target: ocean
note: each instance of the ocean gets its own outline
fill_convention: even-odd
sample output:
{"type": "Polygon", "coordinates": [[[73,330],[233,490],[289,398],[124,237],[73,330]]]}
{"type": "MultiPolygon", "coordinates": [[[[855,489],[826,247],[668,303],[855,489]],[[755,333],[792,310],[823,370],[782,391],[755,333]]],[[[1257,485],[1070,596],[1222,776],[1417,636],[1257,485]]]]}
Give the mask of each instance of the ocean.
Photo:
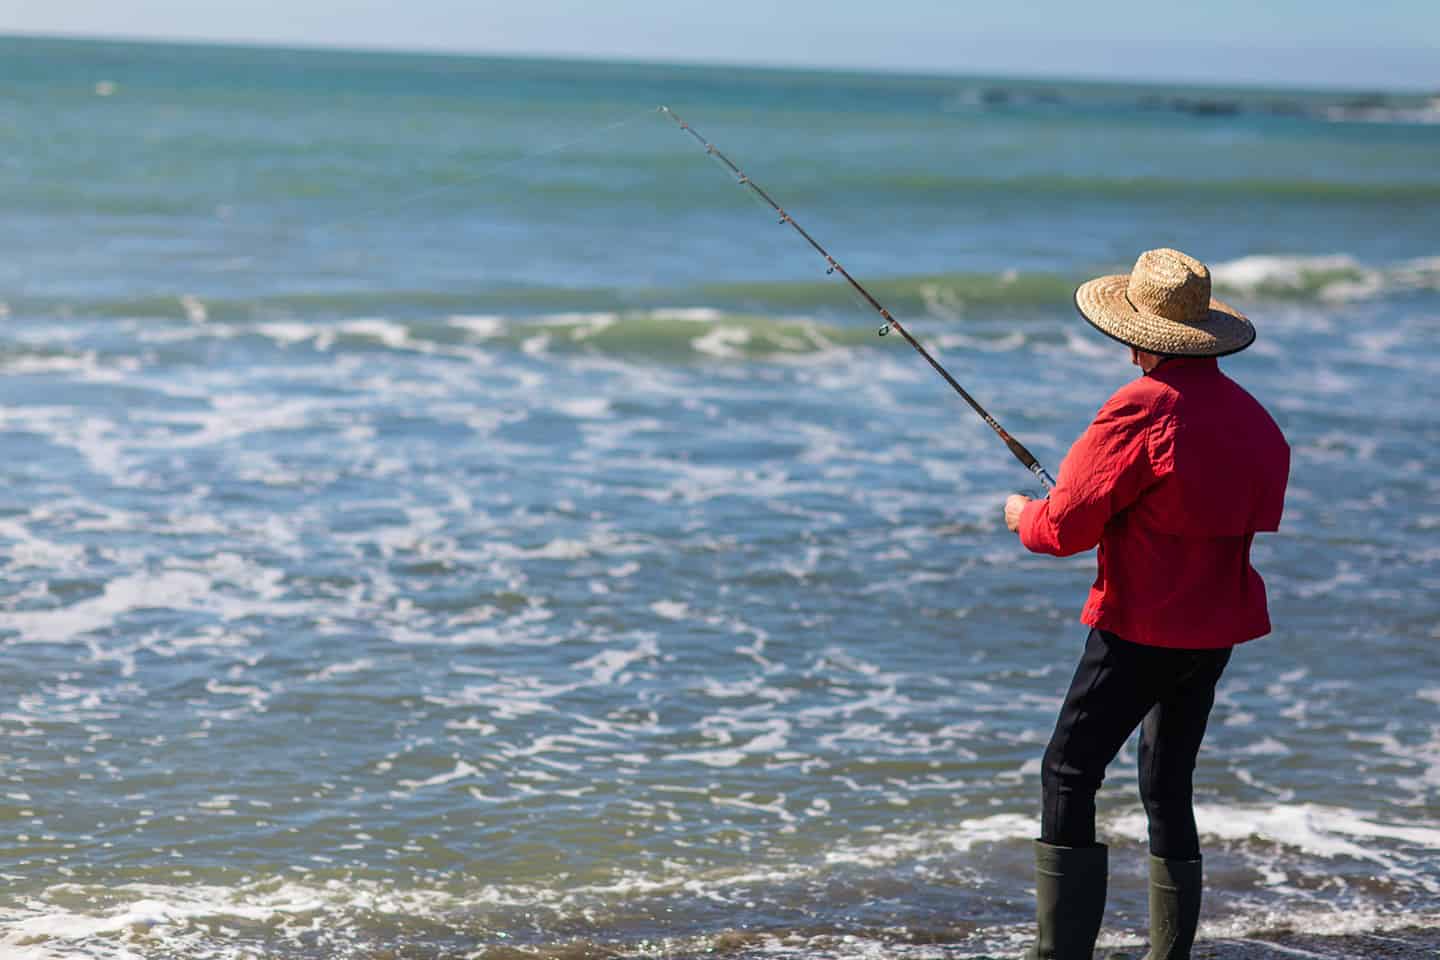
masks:
{"type": "MultiPolygon", "coordinates": [[[[1222,684],[1195,780],[1208,883],[1201,936],[1213,957],[1434,955],[1440,897],[1440,109],[1427,97],[1371,94],[89,42],[7,37],[0,49],[0,956],[22,960],[612,957],[960,958],[1017,955],[1033,925],[1031,839],[1038,830],[1039,758],[1087,630],[1077,620],[1095,559],[1033,557],[1002,526],[1003,498],[1035,482],[923,361],[824,272],[825,263],[655,109],[666,103],[730,155],[868,288],[1052,473],[1101,402],[1137,371],[1070,304],[1077,282],[1128,269],[1141,249],[1174,245],[1212,265],[1218,294],[1254,319],[1258,342],[1221,365],[1274,412],[1295,452],[1283,529],[1255,542],[1275,631],[1238,649],[1222,684]]],[[[1137,957],[1145,941],[1144,832],[1131,743],[1112,767],[1098,806],[1113,869],[1102,948],[1137,957]]]]}

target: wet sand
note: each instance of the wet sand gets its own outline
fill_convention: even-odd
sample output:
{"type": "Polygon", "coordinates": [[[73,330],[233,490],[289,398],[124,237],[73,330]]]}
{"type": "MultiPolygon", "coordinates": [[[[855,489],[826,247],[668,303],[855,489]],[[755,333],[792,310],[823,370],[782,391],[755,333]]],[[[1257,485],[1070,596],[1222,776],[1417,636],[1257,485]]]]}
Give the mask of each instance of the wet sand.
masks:
{"type": "MultiPolygon", "coordinates": [[[[699,951],[657,949],[654,943],[638,949],[581,940],[541,949],[500,946],[474,954],[479,960],[623,960],[661,957],[665,960],[694,960],[723,957],[733,960],[844,960],[848,957],[875,958],[878,942],[867,939],[859,949],[842,936],[814,938],[799,946],[758,933],[737,931],[708,939],[705,948],[699,951]]],[[[1296,958],[1325,960],[1433,960],[1440,957],[1440,930],[1416,927],[1379,933],[1355,933],[1339,935],[1322,935],[1283,931],[1197,942],[1191,952],[1192,960],[1289,960],[1296,958]]],[[[1002,953],[978,953],[960,943],[918,943],[910,939],[895,943],[892,956],[923,960],[1018,960],[1024,948],[1002,953]]],[[[1145,945],[1095,950],[1095,960],[1142,960],[1146,955],[1145,945]]],[[[404,956],[429,959],[434,955],[422,951],[404,956]]]]}
{"type": "MultiPolygon", "coordinates": [[[[1431,960],[1440,956],[1440,930],[1417,928],[1373,934],[1354,934],[1327,936],[1298,933],[1277,933],[1242,939],[1229,939],[1197,943],[1192,952],[1192,960],[1277,960],[1281,958],[1308,957],[1329,960],[1431,960]]],[[[1112,960],[1122,960],[1123,954],[1111,954],[1112,960]]],[[[1132,954],[1137,959],[1144,954],[1132,954]]]]}

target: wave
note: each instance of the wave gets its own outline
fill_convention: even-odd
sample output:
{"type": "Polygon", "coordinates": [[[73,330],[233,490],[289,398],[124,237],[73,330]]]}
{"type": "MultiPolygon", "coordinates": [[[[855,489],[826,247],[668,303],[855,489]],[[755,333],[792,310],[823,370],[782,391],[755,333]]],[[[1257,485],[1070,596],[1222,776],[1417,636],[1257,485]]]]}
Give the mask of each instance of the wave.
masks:
{"type": "MultiPolygon", "coordinates": [[[[13,375],[67,372],[102,379],[114,365],[129,368],[142,361],[163,366],[209,363],[214,343],[343,354],[382,351],[476,358],[507,350],[536,356],[592,354],[672,362],[774,360],[824,357],[835,351],[888,348],[896,341],[877,338],[878,317],[841,282],[822,278],[814,281],[712,284],[689,288],[640,290],[521,287],[475,291],[350,291],[278,294],[246,299],[209,299],[193,294],[86,300],[21,300],[0,304],[0,314],[26,323],[70,326],[63,342],[39,342],[30,337],[0,342],[0,369],[13,375]],[[132,329],[121,339],[92,337],[87,326],[115,322],[132,329]]],[[[1068,331],[1074,285],[1088,275],[1007,271],[993,274],[943,274],[866,280],[872,293],[931,347],[1006,352],[1046,345],[1082,349],[1068,331]]],[[[1215,293],[1257,316],[1276,302],[1318,303],[1336,311],[1367,301],[1435,295],[1440,289],[1440,257],[1418,258],[1386,266],[1369,266],[1346,254],[1326,255],[1252,255],[1212,265],[1215,293]]]]}
{"type": "Polygon", "coordinates": [[[1316,93],[1289,95],[1276,91],[1245,91],[1221,89],[1128,90],[1107,85],[1062,86],[1033,81],[1019,84],[966,87],[946,98],[942,106],[949,113],[973,108],[988,111],[1013,109],[1128,110],[1170,112],[1197,118],[1217,118],[1251,115],[1318,120],[1337,123],[1440,124],[1440,97],[1422,94],[1345,93],[1335,94],[1316,93]]]}
{"type": "MultiPolygon", "coordinates": [[[[193,219],[202,222],[230,221],[239,209],[250,208],[248,230],[270,219],[269,228],[297,236],[336,228],[379,229],[399,218],[430,224],[531,212],[537,196],[572,210],[599,212],[622,209],[633,199],[634,181],[643,181],[647,201],[655,210],[674,214],[713,204],[732,208],[731,195],[710,189],[697,193],[690,179],[665,169],[675,158],[654,157],[629,172],[570,181],[529,182],[523,189],[453,191],[464,179],[443,171],[422,179],[374,183],[372,192],[398,195],[396,203],[357,210],[349,206],[356,177],[322,189],[300,177],[278,186],[280,207],[265,213],[256,200],[233,196],[215,197],[170,183],[138,184],[126,191],[62,183],[45,185],[28,193],[7,198],[10,210],[40,217],[193,219]],[[424,202],[431,194],[443,195],[444,203],[424,202]]],[[[1018,204],[1159,202],[1226,203],[1276,202],[1312,205],[1341,204],[1407,205],[1440,203],[1440,185],[1432,180],[1328,180],[1287,177],[1180,178],[1159,176],[1067,175],[968,175],[937,172],[836,171],[822,180],[791,183],[784,194],[792,207],[828,203],[837,195],[860,197],[872,205],[983,201],[993,204],[999,196],[1018,204]]]]}
{"type": "MultiPolygon", "coordinates": [[[[429,317],[440,315],[497,314],[516,319],[556,313],[653,313],[656,319],[673,319],[678,303],[695,318],[707,310],[771,317],[799,311],[808,315],[872,314],[843,281],[821,277],[815,280],[745,281],[645,289],[548,286],[500,286],[470,290],[355,290],[282,292],[243,298],[212,298],[196,292],[93,299],[21,298],[0,305],[0,314],[134,319],[157,318],[192,321],[263,322],[298,318],[429,317]]],[[[1419,257],[1386,265],[1369,265],[1346,253],[1323,255],[1257,254],[1212,264],[1216,292],[1277,299],[1334,301],[1368,299],[1440,291],[1440,256],[1419,257]]],[[[899,314],[957,320],[971,307],[1068,307],[1075,286],[1103,268],[1078,273],[1003,271],[992,273],[944,273],[859,279],[881,302],[899,314]]],[[[1108,264],[1118,273],[1129,265],[1108,264]]]]}
{"type": "Polygon", "coordinates": [[[1367,266],[1347,254],[1324,256],[1254,255],[1216,264],[1212,268],[1213,281],[1220,290],[1261,297],[1345,301],[1373,299],[1440,289],[1440,257],[1417,258],[1388,266],[1367,266]]]}
{"type": "MultiPolygon", "coordinates": [[[[0,308],[19,320],[71,326],[66,342],[0,341],[0,368],[13,375],[65,372],[103,378],[108,368],[142,362],[164,366],[208,363],[217,340],[244,349],[306,350],[338,354],[385,352],[419,353],[470,358],[507,350],[537,356],[595,354],[670,362],[775,360],[823,357],[835,351],[889,348],[897,338],[877,338],[878,317],[839,282],[736,283],[665,292],[526,288],[469,293],[390,291],[276,295],[252,299],[206,299],[192,294],[84,301],[17,301],[0,308]],[[134,328],[121,340],[91,338],[84,327],[112,322],[134,328]]],[[[868,283],[869,289],[931,347],[1007,352],[1045,344],[1076,348],[1066,330],[1075,275],[1002,273],[891,278],[868,283]]],[[[1440,257],[1414,260],[1387,267],[1369,267],[1346,255],[1304,256],[1257,255],[1214,264],[1215,292],[1250,312],[1264,311],[1266,301],[1318,302],[1341,310],[1349,303],[1440,292],[1440,257]]]]}
{"type": "MultiPolygon", "coordinates": [[[[249,339],[283,350],[313,350],[325,353],[405,352],[473,358],[479,353],[509,350],[537,356],[585,353],[675,361],[710,359],[734,360],[813,356],[832,350],[862,347],[878,341],[873,326],[842,325],[802,316],[771,316],[720,311],[709,308],[661,308],[650,310],[566,312],[525,317],[461,314],[435,319],[402,320],[398,319],[217,321],[153,331],[113,353],[23,344],[0,344],[0,369],[12,375],[75,373],[100,377],[112,364],[133,365],[134,349],[146,349],[148,361],[165,365],[207,362],[209,348],[217,340],[239,343],[249,339]]],[[[1008,335],[995,338],[1005,350],[1024,342],[1008,335]]]]}
{"type": "Polygon", "coordinates": [[[1071,175],[972,176],[941,173],[887,173],[875,176],[838,174],[827,178],[822,186],[797,185],[788,190],[792,199],[869,189],[886,198],[909,195],[921,198],[993,197],[1000,192],[1028,199],[1103,200],[1107,202],[1188,200],[1215,203],[1230,201],[1301,201],[1309,203],[1433,203],[1440,200],[1440,185],[1433,181],[1318,180],[1301,177],[1235,177],[1211,179],[1191,177],[1071,175]]]}

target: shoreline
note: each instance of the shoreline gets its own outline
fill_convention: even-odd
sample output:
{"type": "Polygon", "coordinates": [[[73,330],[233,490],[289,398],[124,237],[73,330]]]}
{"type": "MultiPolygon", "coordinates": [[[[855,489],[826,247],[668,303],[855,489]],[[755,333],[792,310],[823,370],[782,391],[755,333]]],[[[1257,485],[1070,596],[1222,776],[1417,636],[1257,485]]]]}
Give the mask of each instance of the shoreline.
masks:
{"type": "MultiPolygon", "coordinates": [[[[1266,960],[1297,957],[1322,957],[1328,960],[1416,960],[1440,956],[1440,931],[1417,926],[1377,933],[1318,934],[1287,931],[1279,931],[1252,936],[1197,941],[1192,950],[1192,960],[1266,960]]],[[[1114,951],[1107,954],[1096,953],[1111,960],[1139,960],[1144,952],[1114,951]]]]}
{"type": "MultiPolygon", "coordinates": [[[[647,958],[686,960],[726,957],[736,960],[841,960],[881,956],[901,960],[1018,960],[1030,942],[1025,937],[1000,950],[978,951],[962,942],[922,938],[881,939],[836,933],[822,936],[780,935],[738,929],[704,937],[701,941],[678,947],[670,943],[610,944],[582,939],[541,947],[526,945],[492,945],[464,955],[479,960],[641,960],[647,958]]],[[[1322,934],[1283,930],[1264,931],[1250,935],[1198,939],[1191,950],[1192,960],[1278,960],[1298,957],[1332,960],[1431,960],[1440,955],[1440,930],[1418,925],[1383,931],[1322,934]]],[[[1116,947],[1096,946],[1094,960],[1141,960],[1147,955],[1148,943],[1142,942],[1116,947]]],[[[388,953],[369,954],[376,960],[392,956],[388,953]]],[[[449,954],[437,947],[435,959],[449,954]]],[[[422,949],[416,956],[431,956],[422,949]]]]}

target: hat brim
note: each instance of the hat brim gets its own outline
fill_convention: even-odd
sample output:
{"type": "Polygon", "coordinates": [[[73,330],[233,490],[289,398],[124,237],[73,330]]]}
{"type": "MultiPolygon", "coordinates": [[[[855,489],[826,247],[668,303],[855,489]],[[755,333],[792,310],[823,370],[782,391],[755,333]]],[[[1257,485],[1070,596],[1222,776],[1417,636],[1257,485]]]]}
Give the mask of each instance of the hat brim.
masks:
{"type": "Polygon", "coordinates": [[[1243,314],[1219,300],[1211,298],[1207,318],[1202,323],[1185,323],[1137,310],[1126,296],[1130,277],[1126,275],[1110,275],[1095,279],[1081,285],[1075,292],[1075,304],[1081,315],[1100,332],[1126,345],[1163,356],[1217,357],[1236,353],[1251,345],[1255,338],[1255,328],[1243,314]]]}

